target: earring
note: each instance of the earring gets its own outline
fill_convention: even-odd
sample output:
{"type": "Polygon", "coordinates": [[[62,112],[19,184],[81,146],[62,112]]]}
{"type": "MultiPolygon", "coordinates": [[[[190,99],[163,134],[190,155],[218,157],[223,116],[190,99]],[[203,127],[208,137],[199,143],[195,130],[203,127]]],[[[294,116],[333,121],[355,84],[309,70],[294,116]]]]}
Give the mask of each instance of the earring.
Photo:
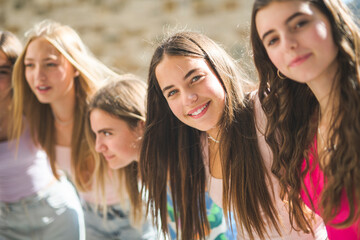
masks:
{"type": "Polygon", "coordinates": [[[286,75],[285,77],[279,70],[278,68],[277,72],[277,76],[281,79],[286,79],[286,75]]]}

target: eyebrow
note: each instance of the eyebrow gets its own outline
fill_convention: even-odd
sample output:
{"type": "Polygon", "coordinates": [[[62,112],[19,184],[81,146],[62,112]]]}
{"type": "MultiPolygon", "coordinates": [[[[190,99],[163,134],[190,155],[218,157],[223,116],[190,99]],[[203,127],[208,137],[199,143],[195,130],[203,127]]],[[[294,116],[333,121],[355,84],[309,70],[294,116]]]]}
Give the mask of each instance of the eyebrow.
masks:
{"type": "MultiPolygon", "coordinates": [[[[191,70],[184,76],[183,80],[185,80],[190,76],[196,71],[200,68],[195,68],[191,70]]],[[[166,90],[173,88],[171,87],[174,87],[174,85],[171,85],[167,86],[164,88],[162,90],[163,94],[166,90]]]]}
{"type": "MultiPolygon", "coordinates": [[[[48,57],[44,59],[42,59],[42,61],[57,60],[57,58],[56,57],[52,58],[54,57],[48,57]]],[[[24,61],[32,61],[35,59],[31,58],[25,58],[24,61]]]]}
{"type": "MultiPolygon", "coordinates": [[[[290,21],[299,16],[304,15],[304,13],[298,12],[295,13],[288,18],[287,19],[285,22],[285,24],[288,24],[290,21]]],[[[262,37],[262,41],[264,41],[265,37],[273,32],[274,32],[274,30],[270,30],[266,32],[265,32],[262,37]]]]}

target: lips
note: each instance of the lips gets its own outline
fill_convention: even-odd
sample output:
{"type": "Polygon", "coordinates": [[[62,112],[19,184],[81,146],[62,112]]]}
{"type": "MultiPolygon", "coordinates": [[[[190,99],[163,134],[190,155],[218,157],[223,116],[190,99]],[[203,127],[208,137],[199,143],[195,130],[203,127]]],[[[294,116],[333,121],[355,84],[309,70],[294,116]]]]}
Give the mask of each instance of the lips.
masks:
{"type": "Polygon", "coordinates": [[[51,89],[51,87],[49,86],[37,86],[36,88],[38,92],[43,93],[44,93],[51,89]]]}
{"type": "Polygon", "coordinates": [[[209,104],[210,106],[210,101],[192,110],[188,113],[188,116],[195,118],[199,118],[204,115],[207,112],[208,108],[209,104]]]}
{"type": "Polygon", "coordinates": [[[108,160],[112,159],[115,155],[106,156],[108,155],[103,155],[106,160],[108,160]]]}
{"type": "Polygon", "coordinates": [[[290,62],[289,67],[295,67],[300,65],[308,59],[312,54],[313,53],[309,53],[295,58],[290,62]]]}

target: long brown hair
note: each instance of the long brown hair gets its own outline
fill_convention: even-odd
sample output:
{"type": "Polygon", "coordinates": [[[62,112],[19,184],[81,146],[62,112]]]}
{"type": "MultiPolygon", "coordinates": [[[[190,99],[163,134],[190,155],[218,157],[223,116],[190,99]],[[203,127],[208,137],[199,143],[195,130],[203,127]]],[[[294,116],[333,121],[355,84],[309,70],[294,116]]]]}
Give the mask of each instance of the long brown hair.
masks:
{"type": "Polygon", "coordinates": [[[92,171],[88,166],[93,166],[91,154],[84,136],[84,127],[86,119],[87,107],[87,103],[97,88],[98,82],[110,76],[116,76],[113,72],[97,60],[86,47],[75,30],[68,26],[48,20],[44,20],[36,25],[26,33],[27,40],[23,51],[15,63],[13,74],[14,100],[13,118],[14,120],[14,129],[11,136],[16,139],[21,135],[21,128],[24,114],[28,121],[33,140],[41,145],[48,155],[53,173],[57,177],[55,150],[55,134],[54,118],[49,104],[43,104],[39,102],[27,83],[25,77],[25,72],[24,59],[28,46],[32,40],[40,37],[45,39],[57,49],[79,72],[79,76],[74,79],[76,96],[74,112],[74,123],[71,142],[71,157],[72,169],[74,172],[74,180],[78,189],[83,191],[88,190],[91,185],[89,181],[92,171]]]}
{"type": "Polygon", "coordinates": [[[253,240],[254,232],[262,238],[266,235],[267,224],[271,224],[280,232],[277,222],[277,212],[274,206],[271,195],[267,186],[267,173],[259,151],[253,115],[252,103],[245,95],[246,79],[232,58],[216,43],[204,35],[196,32],[179,32],[169,37],[156,48],[151,61],[148,78],[147,107],[147,116],[146,127],[140,159],[140,168],[144,186],[148,191],[149,200],[147,210],[151,212],[156,224],[161,220],[163,234],[167,233],[167,219],[166,196],[167,186],[169,182],[175,213],[175,219],[179,219],[180,231],[176,225],[177,233],[181,232],[181,239],[205,239],[205,234],[209,229],[205,205],[205,192],[206,184],[203,154],[202,139],[206,133],[193,128],[186,125],[175,117],[168,105],[159,86],[155,73],[156,68],[165,56],[187,56],[205,59],[220,81],[226,93],[225,107],[223,115],[219,123],[220,135],[220,153],[223,181],[223,205],[226,216],[232,210],[235,214],[235,220],[239,230],[245,229],[253,240]]]}
{"type": "Polygon", "coordinates": [[[94,186],[100,194],[103,207],[106,209],[106,198],[105,185],[110,170],[113,177],[117,180],[118,192],[119,198],[124,198],[123,193],[124,185],[131,202],[131,211],[133,223],[139,223],[142,219],[143,204],[140,189],[138,184],[139,176],[138,162],[134,161],[127,166],[117,170],[111,170],[106,162],[102,154],[95,151],[95,142],[96,136],[92,131],[90,126],[90,114],[93,109],[100,109],[126,122],[131,129],[136,129],[140,121],[144,122],[146,113],[146,83],[135,76],[130,74],[122,75],[119,79],[109,81],[105,86],[98,90],[89,103],[88,115],[86,127],[86,137],[95,160],[95,167],[94,174],[97,186],[94,186]]]}
{"type": "MultiPolygon", "coordinates": [[[[255,20],[257,12],[275,0],[256,0],[253,7],[251,27],[251,39],[255,64],[258,71],[260,80],[259,93],[261,103],[268,119],[266,131],[266,139],[273,152],[274,161],[271,169],[280,180],[282,192],[281,197],[289,200],[290,218],[293,225],[297,224],[305,233],[310,230],[309,222],[303,211],[304,204],[299,196],[303,178],[309,170],[308,151],[312,143],[317,125],[313,122],[318,112],[319,105],[314,95],[307,85],[298,83],[290,79],[280,79],[276,72],[276,68],[269,58],[257,32],[255,20]],[[305,157],[307,166],[304,172],[300,172],[301,165],[305,157]]],[[[329,146],[334,146],[336,141],[336,148],[327,155],[329,162],[323,169],[327,182],[321,196],[320,208],[325,223],[329,222],[339,210],[342,190],[345,190],[350,210],[350,214],[346,220],[337,224],[338,227],[345,227],[350,225],[360,217],[360,189],[357,185],[360,181],[360,150],[357,145],[360,141],[360,88],[359,84],[360,78],[359,50],[360,32],[352,17],[350,12],[340,0],[301,0],[312,3],[329,19],[334,41],[339,49],[337,60],[339,67],[336,77],[340,80],[333,90],[340,92],[339,108],[332,118],[329,146]]]]}

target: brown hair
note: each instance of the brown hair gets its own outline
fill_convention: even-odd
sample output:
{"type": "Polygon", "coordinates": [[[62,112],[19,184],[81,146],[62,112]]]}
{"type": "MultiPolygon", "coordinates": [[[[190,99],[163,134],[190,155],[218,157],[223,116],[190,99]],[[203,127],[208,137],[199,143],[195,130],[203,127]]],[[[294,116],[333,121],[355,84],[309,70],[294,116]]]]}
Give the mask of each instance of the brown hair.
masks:
{"type": "Polygon", "coordinates": [[[112,171],[112,174],[119,184],[118,194],[120,198],[124,198],[122,194],[122,190],[125,185],[131,204],[131,210],[133,223],[141,223],[143,204],[140,191],[138,184],[139,177],[138,162],[134,161],[127,166],[117,170],[111,170],[103,156],[95,151],[95,142],[96,136],[92,131],[90,125],[90,114],[93,109],[100,109],[126,122],[131,129],[135,129],[138,125],[139,121],[145,121],[146,109],[145,110],[146,90],[146,83],[135,76],[127,74],[116,80],[112,80],[96,92],[89,104],[88,115],[86,127],[86,136],[92,153],[95,159],[95,170],[94,172],[97,186],[95,187],[101,194],[104,211],[106,208],[106,203],[105,182],[109,172],[112,171]]]}
{"type": "Polygon", "coordinates": [[[220,156],[222,168],[223,184],[223,205],[226,216],[230,210],[234,213],[239,232],[242,228],[247,231],[252,240],[255,233],[264,238],[267,224],[271,224],[280,232],[277,222],[277,212],[274,206],[266,181],[268,177],[259,151],[253,115],[252,102],[246,97],[245,90],[247,81],[233,59],[217,44],[203,34],[192,32],[179,32],[168,38],[156,48],[151,61],[148,78],[147,107],[147,120],[140,160],[140,168],[144,186],[148,191],[149,198],[147,211],[150,211],[157,224],[160,217],[163,234],[167,233],[167,219],[166,196],[167,186],[169,182],[174,208],[175,218],[180,220],[179,226],[175,226],[178,232],[181,227],[181,239],[204,239],[209,226],[206,216],[205,201],[205,190],[206,184],[203,154],[202,139],[206,133],[188,126],[177,119],[172,112],[167,103],[158,84],[155,72],[156,68],[165,55],[172,56],[186,56],[202,58],[207,62],[223,86],[226,93],[225,107],[223,115],[219,123],[220,135],[220,156]]]}
{"type": "MultiPolygon", "coordinates": [[[[280,79],[276,72],[276,68],[269,58],[257,32],[255,20],[257,12],[275,0],[255,0],[252,13],[251,32],[251,39],[255,64],[258,71],[260,80],[259,93],[260,100],[268,119],[266,131],[266,139],[274,154],[274,161],[271,169],[280,180],[282,192],[281,197],[289,200],[290,218],[293,225],[297,224],[305,232],[311,231],[309,220],[304,213],[304,204],[299,196],[303,178],[309,170],[308,150],[312,143],[317,125],[313,121],[318,112],[318,103],[314,95],[307,85],[298,83],[290,79],[280,79]],[[304,172],[300,173],[301,165],[305,157],[307,166],[304,172]]],[[[342,190],[345,190],[350,210],[350,214],[344,222],[337,223],[338,227],[345,227],[350,225],[359,218],[360,208],[354,208],[360,205],[360,188],[356,186],[360,181],[360,150],[357,145],[360,141],[360,88],[359,84],[360,78],[359,52],[360,31],[354,22],[348,9],[340,0],[301,0],[313,4],[327,17],[330,22],[333,38],[339,49],[337,60],[339,67],[337,75],[339,82],[333,90],[340,92],[339,109],[333,117],[331,125],[330,146],[334,146],[335,141],[337,146],[335,150],[328,154],[329,162],[323,169],[327,182],[321,196],[320,207],[325,224],[334,217],[334,212],[339,211],[342,190]]]]}

